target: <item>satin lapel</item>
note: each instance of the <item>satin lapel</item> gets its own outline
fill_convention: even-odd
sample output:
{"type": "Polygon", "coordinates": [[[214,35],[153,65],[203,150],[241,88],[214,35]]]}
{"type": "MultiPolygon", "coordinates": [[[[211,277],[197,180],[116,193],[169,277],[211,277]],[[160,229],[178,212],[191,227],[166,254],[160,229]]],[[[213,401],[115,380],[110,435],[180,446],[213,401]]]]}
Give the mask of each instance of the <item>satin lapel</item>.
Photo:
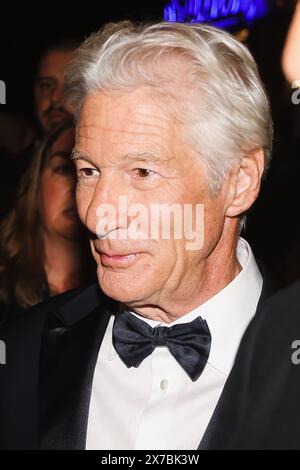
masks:
{"type": "Polygon", "coordinates": [[[91,393],[94,370],[102,340],[110,317],[115,310],[117,303],[106,300],[100,302],[95,297],[95,293],[92,289],[80,295],[61,309],[59,313],[60,322],[50,326],[44,335],[40,373],[39,401],[40,415],[39,432],[41,449],[58,449],[73,450],[85,448],[89,406],[91,393]]]}

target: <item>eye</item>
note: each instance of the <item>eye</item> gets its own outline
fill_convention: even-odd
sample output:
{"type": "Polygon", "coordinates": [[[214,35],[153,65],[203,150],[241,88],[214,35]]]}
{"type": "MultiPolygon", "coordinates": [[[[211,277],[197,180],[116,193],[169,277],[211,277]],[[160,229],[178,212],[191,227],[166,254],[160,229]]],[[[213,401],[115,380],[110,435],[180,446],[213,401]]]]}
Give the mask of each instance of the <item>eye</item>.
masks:
{"type": "Polygon", "coordinates": [[[39,93],[48,93],[53,91],[56,85],[54,80],[48,79],[41,79],[37,81],[36,87],[39,93]]]}
{"type": "Polygon", "coordinates": [[[156,173],[151,170],[144,168],[136,168],[134,171],[137,177],[140,178],[144,179],[149,177],[156,173]]]}
{"type": "Polygon", "coordinates": [[[93,168],[87,167],[79,169],[78,170],[78,177],[81,178],[85,178],[85,179],[93,177],[98,177],[99,175],[99,171],[93,168]]]}
{"type": "Polygon", "coordinates": [[[74,174],[74,169],[72,165],[68,164],[60,164],[62,165],[57,165],[54,169],[54,173],[60,174],[61,175],[65,175],[74,174]]]}
{"type": "Polygon", "coordinates": [[[46,90],[51,89],[52,85],[50,82],[45,82],[47,81],[40,83],[39,85],[39,89],[42,91],[46,90]]]}

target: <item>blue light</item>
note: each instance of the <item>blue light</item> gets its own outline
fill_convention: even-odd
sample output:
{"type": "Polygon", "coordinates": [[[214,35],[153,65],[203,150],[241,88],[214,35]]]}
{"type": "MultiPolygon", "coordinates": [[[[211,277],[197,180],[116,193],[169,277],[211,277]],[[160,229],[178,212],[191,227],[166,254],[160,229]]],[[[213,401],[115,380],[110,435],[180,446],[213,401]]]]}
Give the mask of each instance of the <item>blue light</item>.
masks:
{"type": "Polygon", "coordinates": [[[241,24],[249,26],[256,20],[261,18],[266,15],[269,9],[268,4],[270,0],[186,0],[182,1],[178,0],[171,0],[164,10],[164,20],[171,22],[208,22],[217,26],[226,28],[228,27],[237,26],[241,24]]]}

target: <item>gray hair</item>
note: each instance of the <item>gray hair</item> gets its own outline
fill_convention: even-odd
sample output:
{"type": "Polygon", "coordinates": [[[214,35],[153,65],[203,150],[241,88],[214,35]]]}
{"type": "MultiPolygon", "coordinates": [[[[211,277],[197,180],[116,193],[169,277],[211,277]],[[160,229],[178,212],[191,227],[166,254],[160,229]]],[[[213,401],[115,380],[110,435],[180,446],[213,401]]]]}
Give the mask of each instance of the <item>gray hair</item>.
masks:
{"type": "Polygon", "coordinates": [[[86,96],[97,91],[107,91],[124,92],[143,86],[151,87],[166,103],[168,109],[174,111],[174,115],[183,125],[183,135],[186,140],[200,155],[208,175],[210,188],[213,193],[217,193],[229,170],[244,156],[255,150],[263,148],[265,159],[265,170],[268,166],[271,156],[273,133],[269,102],[253,58],[247,47],[225,31],[204,24],[160,23],[135,25],[128,21],[117,23],[111,23],[89,37],[78,49],[65,77],[65,95],[75,106],[77,115],[86,96]]]}

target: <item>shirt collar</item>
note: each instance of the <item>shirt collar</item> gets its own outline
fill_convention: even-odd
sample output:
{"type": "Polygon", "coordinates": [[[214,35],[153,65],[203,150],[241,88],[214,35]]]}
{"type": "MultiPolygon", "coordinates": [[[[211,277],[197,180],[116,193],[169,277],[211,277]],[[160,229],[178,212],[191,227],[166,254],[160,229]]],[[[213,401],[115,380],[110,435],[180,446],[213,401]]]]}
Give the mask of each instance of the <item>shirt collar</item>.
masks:
{"type": "MultiPolygon", "coordinates": [[[[152,328],[159,325],[169,327],[177,324],[190,322],[199,316],[206,320],[210,330],[212,338],[211,348],[208,363],[217,369],[223,374],[228,375],[233,365],[238,348],[243,335],[247,327],[255,313],[262,289],[262,277],[255,260],[251,249],[249,245],[243,238],[239,238],[237,246],[237,257],[242,268],[238,275],[223,289],[200,306],[169,324],[145,318],[133,312],[132,314],[148,323],[152,328]]],[[[116,358],[117,354],[111,341],[108,357],[110,361],[116,358]]],[[[112,331],[113,319],[110,324],[110,328],[112,331]]]]}

